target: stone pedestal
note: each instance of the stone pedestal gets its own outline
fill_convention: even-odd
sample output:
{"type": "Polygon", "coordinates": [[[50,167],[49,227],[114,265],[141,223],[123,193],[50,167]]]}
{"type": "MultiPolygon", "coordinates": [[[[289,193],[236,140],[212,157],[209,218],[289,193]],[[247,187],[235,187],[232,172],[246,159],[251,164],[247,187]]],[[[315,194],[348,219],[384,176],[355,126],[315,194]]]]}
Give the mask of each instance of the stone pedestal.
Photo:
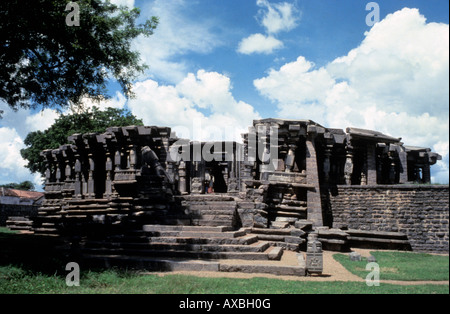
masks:
{"type": "Polygon", "coordinates": [[[317,233],[310,233],[308,236],[307,250],[306,257],[306,269],[309,274],[322,274],[323,270],[323,257],[322,246],[321,242],[317,238],[317,233]]]}

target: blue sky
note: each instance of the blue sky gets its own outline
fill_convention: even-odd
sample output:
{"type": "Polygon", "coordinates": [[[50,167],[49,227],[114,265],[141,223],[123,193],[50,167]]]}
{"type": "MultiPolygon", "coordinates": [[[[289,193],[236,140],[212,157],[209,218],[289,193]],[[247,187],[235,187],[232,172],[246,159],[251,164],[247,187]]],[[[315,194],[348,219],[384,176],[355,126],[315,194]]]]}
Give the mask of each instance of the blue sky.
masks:
{"type": "MultiPolygon", "coordinates": [[[[152,37],[135,39],[133,46],[151,68],[133,84],[137,98],[128,101],[115,89],[117,85],[111,82],[112,100],[100,105],[129,109],[146,124],[170,126],[181,136],[198,139],[237,139],[251,125],[253,119],[272,117],[299,119],[311,119],[325,126],[345,129],[350,126],[377,130],[396,137],[402,137],[405,144],[429,147],[443,156],[443,160],[431,168],[434,182],[448,183],[449,149],[448,131],[449,105],[449,2],[445,0],[403,0],[375,1],[380,10],[380,21],[373,26],[366,25],[366,16],[372,12],[365,9],[370,1],[352,0],[154,0],[150,1],[114,0],[118,4],[140,7],[143,20],[153,15],[160,17],[160,24],[152,37]]],[[[0,123],[0,141],[7,149],[0,153],[0,183],[28,180],[39,182],[39,178],[30,174],[23,166],[19,151],[28,132],[49,127],[56,117],[56,113],[48,109],[41,112],[13,112],[0,102],[0,108],[6,111],[0,123]]],[[[87,99],[85,105],[93,105],[87,99]]]]}

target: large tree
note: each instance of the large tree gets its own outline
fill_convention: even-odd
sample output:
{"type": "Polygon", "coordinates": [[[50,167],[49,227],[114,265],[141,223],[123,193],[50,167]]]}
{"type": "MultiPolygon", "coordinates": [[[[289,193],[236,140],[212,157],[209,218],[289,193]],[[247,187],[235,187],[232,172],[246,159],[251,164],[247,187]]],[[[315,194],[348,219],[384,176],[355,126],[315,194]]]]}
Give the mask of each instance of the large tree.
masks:
{"type": "Polygon", "coordinates": [[[151,35],[159,22],[155,16],[141,24],[136,23],[141,13],[138,8],[119,7],[106,0],[78,0],[70,4],[68,0],[0,0],[0,98],[15,110],[22,108],[44,108],[49,107],[59,109],[72,105],[79,105],[84,97],[99,100],[110,97],[107,92],[108,79],[115,79],[120,85],[124,94],[128,97],[133,96],[131,89],[132,80],[148,66],[140,63],[139,52],[131,50],[131,41],[139,35],[151,35]],[[78,17],[79,24],[74,23],[78,17]]]}
{"type": "Polygon", "coordinates": [[[45,164],[43,159],[39,154],[46,149],[55,149],[62,145],[67,143],[69,136],[78,133],[103,133],[108,127],[115,126],[144,125],[142,120],[137,118],[128,111],[124,109],[108,108],[103,111],[96,107],[80,113],[73,113],[60,116],[51,127],[44,131],[37,131],[29,133],[23,142],[29,147],[21,150],[21,154],[24,159],[28,161],[26,166],[33,173],[39,172],[43,177],[45,174],[45,164]]]}

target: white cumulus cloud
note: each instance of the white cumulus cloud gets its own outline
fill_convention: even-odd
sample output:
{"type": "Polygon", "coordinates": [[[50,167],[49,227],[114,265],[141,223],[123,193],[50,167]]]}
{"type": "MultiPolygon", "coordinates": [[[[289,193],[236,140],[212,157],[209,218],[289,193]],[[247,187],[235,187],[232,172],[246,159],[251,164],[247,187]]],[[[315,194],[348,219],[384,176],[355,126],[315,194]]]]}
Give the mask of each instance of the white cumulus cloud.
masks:
{"type": "Polygon", "coordinates": [[[177,85],[162,85],[151,79],[134,84],[134,91],[137,97],[129,101],[128,106],[133,114],[143,119],[145,125],[170,126],[176,131],[178,136],[196,140],[232,140],[241,141],[240,134],[246,132],[246,128],[252,124],[252,120],[261,118],[251,105],[235,99],[232,94],[232,87],[230,79],[224,75],[216,72],[208,72],[200,69],[196,74],[190,73],[177,85]]]}
{"type": "Polygon", "coordinates": [[[272,53],[275,49],[279,49],[283,47],[283,43],[279,40],[271,36],[266,36],[262,34],[257,33],[250,36],[241,40],[238,47],[238,52],[244,54],[248,54],[259,53],[268,54],[272,53]]]}
{"type": "Polygon", "coordinates": [[[256,53],[261,54],[272,54],[275,50],[283,48],[284,45],[282,41],[276,38],[275,35],[283,31],[289,31],[298,26],[299,16],[299,12],[294,4],[285,2],[279,3],[271,3],[266,0],[257,0],[257,5],[261,8],[258,13],[258,21],[264,28],[267,34],[267,35],[259,33],[253,34],[241,40],[236,51],[239,53],[250,55],[256,53]]]}
{"type": "Polygon", "coordinates": [[[274,34],[278,33],[282,31],[289,31],[293,29],[298,25],[299,17],[298,11],[294,5],[294,4],[285,2],[279,3],[271,3],[266,0],[257,0],[257,5],[262,8],[259,12],[260,18],[259,16],[260,22],[266,29],[269,34],[274,34]]]}

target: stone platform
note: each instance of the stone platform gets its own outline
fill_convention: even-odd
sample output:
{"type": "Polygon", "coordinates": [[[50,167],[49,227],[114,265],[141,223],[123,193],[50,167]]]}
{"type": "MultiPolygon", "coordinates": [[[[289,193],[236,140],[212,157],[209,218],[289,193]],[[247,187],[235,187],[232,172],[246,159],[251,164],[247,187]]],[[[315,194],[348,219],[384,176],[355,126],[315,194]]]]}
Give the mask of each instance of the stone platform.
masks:
{"type": "Polygon", "coordinates": [[[121,266],[151,271],[211,271],[257,273],[269,273],[279,275],[292,275],[305,276],[304,256],[300,253],[289,252],[298,255],[295,265],[287,265],[282,260],[284,249],[280,246],[272,246],[268,241],[260,240],[257,235],[251,234],[251,229],[230,230],[230,227],[216,226],[179,226],[157,225],[144,225],[142,229],[131,231],[127,234],[113,237],[99,241],[90,240],[82,244],[82,256],[84,261],[90,265],[94,265],[106,267],[121,266]]]}

